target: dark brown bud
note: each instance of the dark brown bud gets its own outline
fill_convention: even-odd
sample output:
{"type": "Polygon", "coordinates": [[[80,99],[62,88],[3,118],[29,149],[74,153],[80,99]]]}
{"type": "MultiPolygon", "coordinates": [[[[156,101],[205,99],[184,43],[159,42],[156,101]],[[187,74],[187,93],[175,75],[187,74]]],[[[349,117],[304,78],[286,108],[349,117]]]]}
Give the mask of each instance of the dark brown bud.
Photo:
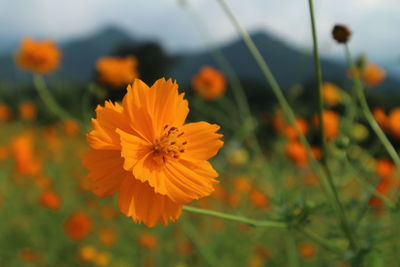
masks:
{"type": "Polygon", "coordinates": [[[336,25],[335,25],[332,31],[332,35],[335,40],[339,43],[347,43],[350,38],[351,34],[351,31],[346,25],[338,24],[336,25]]]}

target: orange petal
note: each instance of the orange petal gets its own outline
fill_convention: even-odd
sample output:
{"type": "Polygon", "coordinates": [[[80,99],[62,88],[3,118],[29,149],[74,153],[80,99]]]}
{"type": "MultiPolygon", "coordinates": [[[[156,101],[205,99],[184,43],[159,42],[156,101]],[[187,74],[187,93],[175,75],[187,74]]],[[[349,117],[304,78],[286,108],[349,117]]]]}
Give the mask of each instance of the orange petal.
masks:
{"type": "Polygon", "coordinates": [[[146,183],[142,183],[129,174],[124,179],[121,185],[118,201],[120,209],[126,216],[130,216],[137,223],[143,222],[147,227],[154,227],[159,222],[165,226],[169,220],[174,221],[181,215],[182,204],[181,206],[173,202],[166,196],[155,193],[153,188],[146,183]]]}
{"type": "Polygon", "coordinates": [[[137,164],[139,160],[141,160],[147,156],[151,151],[151,144],[145,140],[141,138],[134,135],[128,133],[117,128],[116,132],[120,136],[121,150],[121,155],[124,159],[124,170],[130,170],[137,164]]]}
{"type": "Polygon", "coordinates": [[[91,149],[83,158],[83,166],[89,170],[88,178],[93,181],[93,186],[92,191],[97,195],[103,197],[117,192],[118,191],[122,181],[122,178],[126,175],[126,171],[122,168],[123,160],[120,155],[120,151],[108,150],[95,150],[91,149]]]}
{"type": "Polygon", "coordinates": [[[201,160],[207,160],[215,155],[222,146],[224,141],[220,140],[223,136],[222,134],[215,133],[220,129],[220,126],[202,121],[203,122],[199,122],[186,124],[182,127],[183,133],[184,131],[183,137],[187,142],[184,154],[182,155],[186,158],[189,158],[201,160]]]}
{"type": "Polygon", "coordinates": [[[87,135],[87,139],[90,146],[95,149],[120,149],[120,144],[119,135],[115,131],[117,127],[125,130],[129,130],[129,126],[128,122],[124,116],[122,108],[118,103],[113,104],[109,101],[106,101],[104,107],[99,105],[96,109],[96,119],[92,119],[92,124],[93,130],[87,135]]]}

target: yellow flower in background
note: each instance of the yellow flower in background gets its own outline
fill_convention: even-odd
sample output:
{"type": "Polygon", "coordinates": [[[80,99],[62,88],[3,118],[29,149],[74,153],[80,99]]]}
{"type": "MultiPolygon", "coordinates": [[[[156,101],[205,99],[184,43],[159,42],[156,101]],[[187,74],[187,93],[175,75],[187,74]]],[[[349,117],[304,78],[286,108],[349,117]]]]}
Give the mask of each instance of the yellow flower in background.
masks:
{"type": "Polygon", "coordinates": [[[220,71],[208,66],[204,66],[199,72],[192,80],[192,84],[193,88],[199,96],[207,100],[214,100],[218,98],[225,93],[226,89],[226,83],[224,75],[220,71]]]}
{"type": "Polygon", "coordinates": [[[52,72],[57,69],[60,63],[61,57],[61,53],[53,41],[49,40],[40,41],[36,41],[30,38],[24,38],[22,41],[20,50],[17,53],[15,58],[17,65],[21,68],[37,74],[47,74],[52,72]]]}
{"type": "Polygon", "coordinates": [[[84,166],[90,171],[88,176],[93,182],[93,192],[100,196],[105,196],[115,193],[119,193],[118,201],[120,210],[136,222],[142,222],[151,228],[159,222],[165,225],[170,220],[174,221],[180,216],[182,206],[190,201],[210,195],[214,190],[215,179],[218,175],[211,165],[207,160],[215,155],[223,144],[220,139],[223,135],[215,133],[220,129],[218,125],[201,122],[184,124],[189,111],[188,103],[184,98],[184,94],[178,94],[178,85],[170,80],[160,79],[150,87],[141,81],[136,79],[132,86],[128,86],[127,91],[121,105],[107,101],[104,107],[98,106],[96,110],[96,119],[92,120],[93,129],[87,136],[88,142],[92,149],[84,156],[84,166]]]}
{"type": "Polygon", "coordinates": [[[99,81],[112,87],[113,88],[120,88],[134,81],[139,76],[138,74],[137,67],[138,63],[136,57],[132,56],[129,56],[124,58],[114,57],[103,57],[97,60],[96,65],[96,69],[99,75],[99,81]]]}
{"type": "Polygon", "coordinates": [[[340,89],[335,85],[331,83],[327,82],[326,81],[323,85],[322,90],[322,94],[324,102],[328,106],[335,106],[340,103],[341,97],[340,93],[340,89]]]}

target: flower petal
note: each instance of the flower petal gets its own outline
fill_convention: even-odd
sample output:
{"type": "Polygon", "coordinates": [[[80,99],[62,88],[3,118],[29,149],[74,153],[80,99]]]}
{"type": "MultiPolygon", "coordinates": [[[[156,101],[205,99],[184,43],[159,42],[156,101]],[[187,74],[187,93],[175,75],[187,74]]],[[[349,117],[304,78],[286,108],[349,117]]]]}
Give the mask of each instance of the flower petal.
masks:
{"type": "Polygon", "coordinates": [[[121,185],[118,201],[120,209],[126,216],[130,216],[137,223],[142,222],[149,227],[154,227],[159,222],[164,225],[168,224],[168,220],[175,221],[181,214],[182,206],[173,202],[166,196],[155,193],[153,188],[148,185],[148,183],[143,183],[134,178],[131,173],[124,178],[124,179],[121,185]]]}
{"type": "Polygon", "coordinates": [[[117,127],[126,130],[130,128],[128,122],[124,116],[122,108],[118,103],[113,104],[112,102],[106,100],[104,108],[99,105],[96,109],[96,119],[92,119],[92,124],[93,130],[87,135],[87,139],[90,146],[95,149],[111,149],[115,150],[120,149],[120,144],[119,135],[115,131],[117,127]]]}
{"type": "Polygon", "coordinates": [[[182,156],[188,159],[207,160],[212,157],[215,156],[218,151],[223,145],[223,141],[219,139],[224,135],[216,133],[220,128],[220,126],[202,121],[203,122],[199,122],[186,124],[182,127],[184,133],[182,138],[187,141],[186,149],[182,156]]]}
{"type": "Polygon", "coordinates": [[[115,193],[119,190],[122,180],[122,178],[126,175],[126,171],[122,169],[123,161],[120,155],[120,151],[108,150],[96,150],[92,149],[88,152],[87,152],[83,159],[83,167],[89,170],[88,178],[93,181],[93,185],[92,190],[95,194],[102,197],[115,193]]]}
{"type": "Polygon", "coordinates": [[[129,171],[137,164],[139,160],[143,160],[151,151],[151,144],[141,138],[134,135],[128,133],[117,128],[116,133],[120,136],[121,150],[121,155],[124,159],[124,169],[129,171]]]}

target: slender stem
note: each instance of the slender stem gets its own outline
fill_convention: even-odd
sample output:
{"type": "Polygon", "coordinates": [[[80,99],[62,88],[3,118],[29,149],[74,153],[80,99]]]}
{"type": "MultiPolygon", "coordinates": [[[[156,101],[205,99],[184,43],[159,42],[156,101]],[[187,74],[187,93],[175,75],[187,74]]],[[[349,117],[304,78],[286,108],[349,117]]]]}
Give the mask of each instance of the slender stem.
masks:
{"type": "Polygon", "coordinates": [[[327,175],[327,180],[330,188],[333,194],[339,215],[340,223],[342,226],[343,231],[347,237],[350,243],[350,247],[355,251],[357,250],[357,247],[353,232],[351,231],[349,223],[344,209],[339,197],[335,184],[334,185],[332,174],[329,168],[327,158],[329,152],[325,138],[324,129],[324,120],[323,116],[324,104],[322,94],[322,74],[318,47],[318,43],[316,29],[315,17],[314,13],[313,0],[309,0],[309,9],[311,21],[312,37],[313,41],[313,53],[316,76],[317,91],[318,99],[318,113],[319,119],[320,141],[322,149],[322,156],[321,161],[327,175]]]}
{"type": "Polygon", "coordinates": [[[296,242],[295,240],[293,231],[288,226],[286,237],[286,245],[287,253],[288,265],[286,266],[292,267],[296,267],[300,266],[299,261],[297,250],[296,242]]]}
{"type": "Polygon", "coordinates": [[[265,220],[261,221],[247,218],[246,217],[238,216],[230,214],[205,209],[188,206],[183,206],[183,210],[188,212],[200,214],[207,215],[228,220],[246,224],[251,226],[258,227],[269,227],[284,228],[286,227],[286,223],[278,221],[269,220],[265,220]]]}
{"type": "Polygon", "coordinates": [[[348,45],[346,43],[345,48],[346,59],[350,68],[352,73],[352,77],[357,98],[361,106],[362,111],[367,121],[390,156],[395,164],[398,170],[400,170],[400,158],[395,149],[389,140],[376,121],[368,105],[365,95],[363,86],[352,59],[348,45]]]}
{"type": "Polygon", "coordinates": [[[298,229],[298,231],[311,240],[316,243],[320,245],[326,249],[331,251],[340,255],[345,253],[346,251],[343,249],[337,246],[333,245],[331,240],[323,238],[307,229],[298,229]]]}
{"type": "Polygon", "coordinates": [[[73,117],[67,113],[62,107],[61,108],[48,90],[45,82],[42,76],[38,75],[34,75],[33,78],[34,87],[36,90],[39,96],[49,110],[60,119],[65,119],[73,117]]]}

